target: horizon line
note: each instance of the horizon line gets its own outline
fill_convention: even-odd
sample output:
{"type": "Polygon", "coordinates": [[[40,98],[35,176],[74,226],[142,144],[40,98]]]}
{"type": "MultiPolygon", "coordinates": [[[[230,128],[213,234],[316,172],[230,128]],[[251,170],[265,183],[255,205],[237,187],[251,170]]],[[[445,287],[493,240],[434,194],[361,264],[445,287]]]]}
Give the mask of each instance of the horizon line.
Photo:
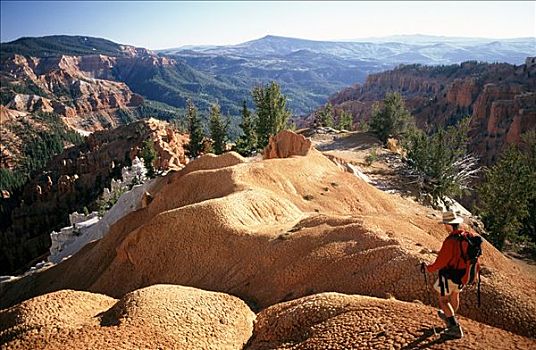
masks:
{"type": "MultiPolygon", "coordinates": [[[[182,47],[195,46],[201,47],[206,46],[234,46],[244,44],[253,41],[259,40],[270,37],[308,41],[321,42],[339,42],[343,43],[360,42],[370,42],[393,37],[423,37],[448,39],[475,40],[480,40],[503,41],[507,40],[532,39],[536,40],[536,36],[507,37],[503,38],[491,37],[452,36],[442,35],[417,33],[409,34],[403,33],[405,34],[391,34],[383,36],[360,37],[347,39],[313,39],[298,37],[269,34],[236,43],[220,44],[186,44],[172,47],[153,49],[148,49],[152,51],[158,51],[182,48],[182,47]]],[[[22,39],[43,38],[59,36],[74,37],[88,37],[107,40],[120,45],[132,46],[138,48],[147,48],[142,46],[136,46],[132,44],[122,43],[110,38],[92,35],[76,34],[48,34],[50,35],[36,36],[22,36],[9,41],[0,41],[0,44],[8,44],[22,39]]],[[[398,41],[390,41],[394,43],[398,41]]]]}

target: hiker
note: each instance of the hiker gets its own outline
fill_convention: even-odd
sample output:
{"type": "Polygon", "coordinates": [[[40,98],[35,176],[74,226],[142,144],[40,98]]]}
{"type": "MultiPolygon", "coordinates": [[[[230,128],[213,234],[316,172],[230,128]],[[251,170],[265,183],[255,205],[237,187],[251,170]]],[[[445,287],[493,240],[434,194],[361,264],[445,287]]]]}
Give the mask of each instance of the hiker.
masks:
{"type": "Polygon", "coordinates": [[[468,259],[468,247],[473,242],[468,240],[474,238],[481,243],[481,238],[473,235],[460,229],[460,224],[463,223],[463,218],[459,217],[452,211],[443,212],[443,218],[442,223],[446,225],[449,235],[444,241],[435,262],[430,265],[422,264],[430,274],[439,271],[439,277],[434,285],[434,289],[438,292],[439,306],[438,315],[445,323],[447,327],[443,334],[447,336],[459,339],[463,337],[463,332],[456,318],[456,313],[459,306],[459,294],[465,284],[473,282],[479,267],[478,262],[478,257],[481,254],[480,243],[477,243],[478,252],[473,254],[472,250],[470,254],[472,260],[468,259]],[[472,275],[469,280],[468,274],[472,275]],[[472,257],[476,254],[476,258],[472,257]]]}

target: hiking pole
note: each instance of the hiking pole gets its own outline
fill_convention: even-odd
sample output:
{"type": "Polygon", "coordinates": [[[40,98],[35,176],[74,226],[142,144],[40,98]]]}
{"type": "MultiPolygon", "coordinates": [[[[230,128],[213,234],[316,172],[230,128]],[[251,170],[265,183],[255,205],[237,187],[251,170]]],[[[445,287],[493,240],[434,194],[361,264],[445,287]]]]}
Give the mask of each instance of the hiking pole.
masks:
{"type": "MultiPolygon", "coordinates": [[[[424,276],[424,280],[426,288],[428,299],[429,305],[432,306],[431,301],[431,295],[427,277],[426,269],[426,265],[423,261],[421,264],[421,272],[422,272],[424,276]]],[[[433,331],[436,336],[438,335],[436,329],[434,325],[432,324],[433,331]]],[[[433,314],[432,314],[433,316],[435,315],[433,314]]]]}

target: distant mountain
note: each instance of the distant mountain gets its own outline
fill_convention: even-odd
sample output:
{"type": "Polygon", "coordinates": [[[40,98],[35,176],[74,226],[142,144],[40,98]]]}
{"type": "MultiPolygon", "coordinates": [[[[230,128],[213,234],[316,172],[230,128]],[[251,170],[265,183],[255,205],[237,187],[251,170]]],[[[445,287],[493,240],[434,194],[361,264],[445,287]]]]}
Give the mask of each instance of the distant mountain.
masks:
{"type": "MultiPolygon", "coordinates": [[[[468,43],[477,43],[490,42],[497,39],[473,37],[454,37],[434,35],[416,34],[402,34],[400,35],[394,35],[379,37],[371,37],[351,39],[347,40],[342,40],[349,42],[373,42],[377,43],[388,42],[394,42],[412,44],[428,44],[441,42],[445,42],[468,43]]],[[[512,40],[517,40],[520,38],[517,38],[512,40]]],[[[512,39],[504,39],[506,40],[510,40],[512,39]]]]}
{"type": "Polygon", "coordinates": [[[157,51],[159,55],[172,57],[183,61],[196,70],[224,80],[234,81],[245,90],[252,85],[269,80],[277,80],[289,98],[289,105],[296,114],[308,113],[313,106],[325,103],[327,96],[349,84],[363,83],[368,75],[393,68],[400,64],[448,65],[473,60],[488,62],[503,62],[519,65],[536,52],[536,38],[525,38],[500,40],[477,38],[456,38],[416,35],[417,36],[398,36],[386,38],[377,38],[373,41],[345,42],[307,40],[267,35],[262,38],[235,45],[217,46],[191,46],[157,51]]]}
{"type": "Polygon", "coordinates": [[[464,38],[416,35],[412,36],[395,36],[382,38],[359,39],[355,41],[319,41],[273,36],[269,35],[262,38],[235,45],[219,46],[190,46],[186,48],[159,50],[159,53],[169,55],[182,55],[186,51],[189,55],[194,52],[215,55],[230,55],[242,57],[253,57],[277,55],[283,55],[300,50],[308,50],[317,54],[329,54],[343,59],[360,60],[371,60],[390,65],[402,63],[407,64],[416,63],[411,60],[410,53],[423,55],[428,60],[426,64],[446,64],[461,63],[450,53],[462,50],[468,53],[464,60],[471,60],[480,59],[487,62],[501,62],[515,64],[522,64],[526,56],[533,56],[536,51],[536,38],[493,39],[475,38],[464,38]]]}

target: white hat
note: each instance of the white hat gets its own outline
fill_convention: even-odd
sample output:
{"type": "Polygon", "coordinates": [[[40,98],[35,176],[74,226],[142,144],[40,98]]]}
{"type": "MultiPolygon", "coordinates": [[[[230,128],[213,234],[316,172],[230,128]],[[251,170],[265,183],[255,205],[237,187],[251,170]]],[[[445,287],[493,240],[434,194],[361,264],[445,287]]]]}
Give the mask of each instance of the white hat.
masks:
{"type": "Polygon", "coordinates": [[[462,217],[458,217],[454,212],[450,211],[447,211],[442,213],[442,217],[443,217],[442,223],[447,224],[459,224],[463,223],[463,219],[462,217]]]}

